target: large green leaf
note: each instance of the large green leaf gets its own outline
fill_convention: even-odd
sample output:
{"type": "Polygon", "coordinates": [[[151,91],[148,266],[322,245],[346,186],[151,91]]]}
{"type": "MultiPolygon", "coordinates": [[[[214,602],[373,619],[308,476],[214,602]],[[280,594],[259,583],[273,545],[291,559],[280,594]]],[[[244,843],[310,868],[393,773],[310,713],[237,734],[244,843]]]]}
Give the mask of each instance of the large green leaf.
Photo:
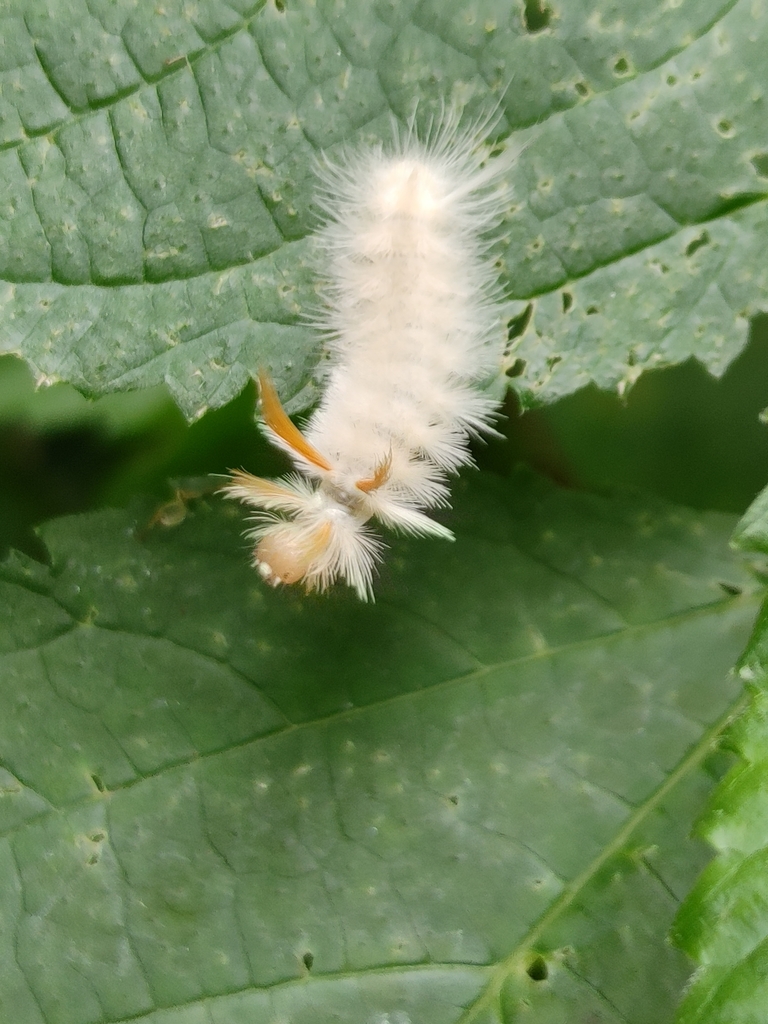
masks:
{"type": "Polygon", "coordinates": [[[526,401],[554,399],[591,381],[625,389],[644,369],[695,357],[719,374],[745,342],[747,317],[767,303],[768,274],[763,257],[768,183],[768,127],[763,105],[768,69],[768,23],[764,0],[706,0],[661,5],[655,0],[587,0],[565,4],[427,0],[267,0],[167,0],[161,5],[126,0],[5,0],[0,5],[0,280],[0,350],[23,354],[41,381],[65,379],[89,394],[165,383],[190,418],[231,399],[261,364],[270,364],[284,395],[306,406],[315,392],[307,386],[318,355],[318,340],[300,319],[317,302],[305,236],[312,227],[312,160],[319,150],[390,136],[390,114],[406,118],[419,98],[424,118],[442,102],[465,105],[469,116],[501,103],[500,133],[530,144],[511,175],[515,199],[501,228],[500,271],[510,298],[510,347],[504,362],[526,401]]]}
{"type": "MultiPolygon", "coordinates": [[[[697,830],[717,851],[717,858],[707,867],[679,913],[674,926],[674,939],[700,966],[679,1012],[679,1024],[763,1024],[768,1000],[768,810],[768,609],[764,604],[748,647],[740,662],[740,675],[750,686],[749,706],[727,733],[728,744],[741,758],[718,788],[697,830]]],[[[737,542],[746,550],[768,554],[768,489],[757,499],[738,527],[737,542]]]]}
{"type": "Polygon", "coordinates": [[[339,1022],[661,1024],[669,1019],[688,970],[685,958],[664,942],[670,920],[707,853],[686,835],[711,783],[711,739],[739,696],[738,680],[727,677],[757,607],[756,583],[726,547],[733,517],[687,511],[658,501],[578,495],[521,474],[511,482],[477,474],[458,490],[455,546],[426,541],[394,543],[373,607],[340,592],[322,599],[266,589],[245,563],[238,510],[217,500],[197,503],[178,529],[144,529],[151,512],[104,511],[52,522],[43,529],[50,569],[17,554],[0,567],[0,660],[2,783],[0,795],[0,1017],[18,1024],[92,1024],[137,1019],[146,1024],[328,1024],[339,1022]]]}

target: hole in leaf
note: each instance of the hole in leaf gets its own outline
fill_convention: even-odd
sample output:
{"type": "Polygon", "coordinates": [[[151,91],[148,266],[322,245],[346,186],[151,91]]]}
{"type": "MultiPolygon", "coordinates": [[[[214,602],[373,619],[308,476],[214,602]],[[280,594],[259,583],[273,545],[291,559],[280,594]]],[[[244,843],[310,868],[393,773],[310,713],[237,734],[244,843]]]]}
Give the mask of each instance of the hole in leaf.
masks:
{"type": "Polygon", "coordinates": [[[719,134],[724,137],[732,137],[735,133],[734,125],[729,119],[721,119],[717,124],[716,128],[719,134]]]}
{"type": "Polygon", "coordinates": [[[673,75],[668,75],[666,81],[669,86],[673,86],[678,83],[677,77],[673,75]]]}
{"type": "Polygon", "coordinates": [[[459,800],[457,796],[456,795],[452,795],[448,797],[449,802],[455,806],[458,805],[459,800]]]}
{"type": "Polygon", "coordinates": [[[622,77],[628,75],[630,72],[630,64],[625,56],[620,57],[614,62],[613,69],[614,74],[618,77],[622,77]]]}
{"type": "Polygon", "coordinates": [[[561,360],[562,362],[562,357],[558,355],[547,357],[546,361],[548,367],[551,371],[561,360]]]}
{"type": "Polygon", "coordinates": [[[541,0],[525,0],[524,11],[523,15],[525,27],[528,32],[535,33],[545,29],[549,25],[552,13],[551,9],[541,0]]]}
{"type": "Polygon", "coordinates": [[[100,776],[96,774],[92,774],[91,777],[92,782],[99,792],[106,792],[106,787],[103,781],[100,776]]]}
{"type": "Polygon", "coordinates": [[[306,951],[302,956],[302,961],[307,971],[311,971],[314,963],[314,955],[311,951],[306,951]]]}
{"type": "Polygon", "coordinates": [[[575,83],[574,88],[577,93],[582,96],[585,96],[589,95],[590,89],[586,82],[580,81],[575,83]]]}
{"type": "Polygon", "coordinates": [[[754,156],[751,161],[756,172],[763,177],[768,177],[768,153],[761,153],[754,156]]]}
{"type": "Polygon", "coordinates": [[[586,314],[590,315],[599,314],[599,308],[595,305],[591,305],[586,308],[586,314]]]}
{"type": "Polygon", "coordinates": [[[706,245],[711,241],[707,231],[704,231],[689,243],[685,250],[686,256],[690,257],[700,248],[706,245]]]}
{"type": "Polygon", "coordinates": [[[529,303],[523,311],[516,317],[509,320],[507,324],[508,331],[507,335],[508,341],[512,341],[517,338],[523,335],[529,324],[532,316],[533,304],[529,303]]]}
{"type": "Polygon", "coordinates": [[[542,956],[538,955],[532,960],[527,969],[528,976],[534,981],[545,981],[548,977],[548,968],[546,962],[542,956]]]}
{"type": "Polygon", "coordinates": [[[284,0],[274,0],[274,4],[277,11],[281,13],[285,12],[285,4],[284,0]]]}
{"type": "Polygon", "coordinates": [[[103,842],[106,837],[104,832],[100,831],[95,831],[89,835],[90,842],[98,843],[103,842]]]}
{"type": "Polygon", "coordinates": [[[511,378],[514,378],[520,376],[525,372],[527,365],[526,359],[518,358],[505,370],[505,375],[511,378]]]}
{"type": "Polygon", "coordinates": [[[720,588],[727,594],[731,596],[737,596],[741,595],[743,591],[741,587],[721,580],[719,583],[720,588]]]}
{"type": "Polygon", "coordinates": [[[99,862],[99,858],[98,854],[94,853],[88,857],[86,862],[88,866],[93,866],[99,862]]]}
{"type": "Polygon", "coordinates": [[[563,290],[562,295],[562,305],[563,313],[567,313],[571,309],[573,305],[573,297],[572,293],[563,290]]]}

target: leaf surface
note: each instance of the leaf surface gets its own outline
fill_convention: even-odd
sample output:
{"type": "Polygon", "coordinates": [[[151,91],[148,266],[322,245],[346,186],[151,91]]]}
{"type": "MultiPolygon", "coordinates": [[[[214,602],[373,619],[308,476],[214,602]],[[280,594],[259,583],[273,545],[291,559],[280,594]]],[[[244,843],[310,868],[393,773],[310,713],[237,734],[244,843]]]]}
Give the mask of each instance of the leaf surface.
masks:
{"type": "Polygon", "coordinates": [[[312,164],[318,153],[391,137],[391,115],[407,120],[417,102],[424,122],[447,102],[465,107],[469,119],[500,105],[497,134],[527,147],[509,177],[512,198],[499,234],[499,270],[510,304],[510,341],[498,373],[511,375],[525,402],[550,401],[588,383],[625,390],[644,369],[696,358],[718,375],[745,344],[748,317],[766,305],[768,274],[763,257],[768,167],[765,104],[768,56],[765,0],[705,0],[680,5],[606,0],[556,5],[475,0],[380,3],[372,0],[164,3],[6,0],[0,10],[0,195],[0,351],[21,353],[42,383],[65,379],[91,395],[164,383],[190,419],[228,401],[266,364],[296,408],[311,404],[320,341],[301,319],[318,304],[307,236],[315,224],[312,164]]]}
{"type": "Polygon", "coordinates": [[[746,636],[757,599],[753,576],[726,548],[733,517],[690,511],[630,496],[608,499],[562,491],[522,473],[511,482],[480,475],[460,486],[453,514],[457,543],[394,543],[372,607],[339,592],[324,599],[264,588],[245,560],[239,511],[216,500],[197,502],[178,529],[145,529],[152,510],[107,511],[51,522],[43,530],[51,569],[16,554],[0,566],[0,688],[5,712],[0,721],[0,1016],[17,1024],[91,1024],[138,1019],[143,1024],[397,1021],[433,1024],[591,1021],[641,1024],[668,1021],[687,973],[686,959],[664,942],[669,922],[707,852],[687,838],[691,819],[711,786],[711,737],[738,698],[738,681],[726,675],[746,636]]]}
{"type": "MultiPolygon", "coordinates": [[[[768,998],[768,892],[766,868],[768,861],[768,742],[768,609],[764,604],[740,664],[740,675],[750,688],[743,702],[747,707],[726,734],[727,745],[739,755],[739,760],[716,790],[696,831],[714,847],[718,854],[702,874],[676,918],[673,935],[678,945],[700,966],[677,1016],[679,1024],[757,1024],[764,1019],[768,998]]],[[[768,555],[768,491],[761,493],[738,526],[736,541],[742,549],[768,555]]]]}

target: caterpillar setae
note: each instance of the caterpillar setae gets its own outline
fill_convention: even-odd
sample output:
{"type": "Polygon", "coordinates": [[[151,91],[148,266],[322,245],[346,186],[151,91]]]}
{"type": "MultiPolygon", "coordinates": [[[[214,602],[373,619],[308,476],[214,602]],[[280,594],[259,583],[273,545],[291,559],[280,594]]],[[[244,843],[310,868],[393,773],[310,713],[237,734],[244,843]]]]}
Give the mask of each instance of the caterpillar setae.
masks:
{"type": "Polygon", "coordinates": [[[263,579],[272,585],[302,583],[308,591],[322,591],[341,577],[364,600],[373,599],[372,575],[385,545],[370,526],[372,520],[406,534],[454,539],[452,533],[424,512],[448,503],[447,476],[469,461],[468,436],[487,431],[497,403],[479,387],[499,366],[504,338],[504,316],[489,247],[489,232],[501,219],[504,197],[499,178],[510,160],[490,158],[482,142],[489,120],[465,130],[454,112],[420,138],[414,127],[395,132],[392,144],[348,153],[341,164],[323,160],[319,169],[322,185],[318,200],[325,220],[316,234],[318,261],[324,278],[323,307],[312,321],[326,336],[332,359],[322,400],[301,433],[288,417],[267,374],[259,373],[263,428],[271,441],[288,453],[297,471],[279,480],[260,479],[244,471],[234,471],[225,492],[257,510],[248,536],[256,541],[253,561],[263,579]]]}

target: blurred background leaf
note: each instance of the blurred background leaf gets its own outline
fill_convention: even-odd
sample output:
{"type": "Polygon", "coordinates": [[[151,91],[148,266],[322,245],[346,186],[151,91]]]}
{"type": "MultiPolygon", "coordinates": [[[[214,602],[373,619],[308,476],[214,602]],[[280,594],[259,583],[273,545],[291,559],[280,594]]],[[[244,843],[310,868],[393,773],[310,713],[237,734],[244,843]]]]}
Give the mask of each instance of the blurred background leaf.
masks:
{"type": "MultiPolygon", "coordinates": [[[[739,759],[712,795],[695,831],[716,850],[716,858],[707,866],[678,913],[672,932],[675,941],[697,965],[697,970],[687,990],[676,1019],[679,1024],[757,1024],[764,1019],[768,998],[768,872],[768,698],[768,605],[764,604],[749,642],[739,664],[739,676],[749,689],[741,703],[743,711],[724,736],[724,743],[739,759]]],[[[768,490],[764,490],[748,511],[737,529],[737,545],[745,551],[768,555],[768,490]]]]}

